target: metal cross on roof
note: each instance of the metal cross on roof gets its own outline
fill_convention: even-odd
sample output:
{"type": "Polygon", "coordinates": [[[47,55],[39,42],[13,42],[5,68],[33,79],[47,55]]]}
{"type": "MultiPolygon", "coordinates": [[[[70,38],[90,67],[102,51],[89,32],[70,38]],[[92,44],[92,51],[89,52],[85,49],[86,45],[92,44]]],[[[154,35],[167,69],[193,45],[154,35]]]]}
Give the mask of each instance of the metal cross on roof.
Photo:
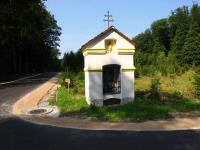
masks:
{"type": "Polygon", "coordinates": [[[108,23],[108,29],[110,26],[110,22],[114,22],[114,19],[113,21],[112,16],[108,10],[106,15],[105,16],[104,14],[105,18],[103,21],[108,23]]]}

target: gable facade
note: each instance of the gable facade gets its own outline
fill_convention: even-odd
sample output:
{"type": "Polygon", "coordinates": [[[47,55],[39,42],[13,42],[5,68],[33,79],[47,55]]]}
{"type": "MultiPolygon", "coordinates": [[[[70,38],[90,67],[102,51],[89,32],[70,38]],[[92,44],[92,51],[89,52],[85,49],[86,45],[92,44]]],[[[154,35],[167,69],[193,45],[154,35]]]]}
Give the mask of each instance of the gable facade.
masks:
{"type": "Polygon", "coordinates": [[[84,57],[85,85],[85,94],[87,102],[94,105],[101,106],[105,104],[103,103],[109,100],[115,101],[115,99],[119,101],[121,105],[128,102],[134,100],[134,71],[135,69],[134,64],[134,60],[135,44],[124,35],[115,28],[111,27],[94,38],[87,43],[82,47],[82,50],[84,57]],[[110,88],[111,92],[106,92],[110,88]],[[112,90],[116,90],[115,94],[112,90]],[[110,73],[109,71],[110,68],[110,73]]]}

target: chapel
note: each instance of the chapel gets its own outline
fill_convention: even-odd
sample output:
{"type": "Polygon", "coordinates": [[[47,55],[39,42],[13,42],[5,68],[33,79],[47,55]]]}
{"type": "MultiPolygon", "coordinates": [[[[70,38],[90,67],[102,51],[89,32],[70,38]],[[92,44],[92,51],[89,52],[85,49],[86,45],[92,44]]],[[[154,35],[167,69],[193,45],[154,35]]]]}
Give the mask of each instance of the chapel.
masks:
{"type": "Polygon", "coordinates": [[[126,104],[126,103],[134,100],[135,96],[134,79],[135,81],[134,74],[135,69],[134,62],[134,54],[136,45],[134,41],[130,39],[125,35],[113,26],[112,26],[107,29],[89,41],[81,47],[82,52],[84,56],[84,61],[85,83],[85,94],[87,102],[90,105],[101,106],[105,105],[118,104],[126,104]]]}

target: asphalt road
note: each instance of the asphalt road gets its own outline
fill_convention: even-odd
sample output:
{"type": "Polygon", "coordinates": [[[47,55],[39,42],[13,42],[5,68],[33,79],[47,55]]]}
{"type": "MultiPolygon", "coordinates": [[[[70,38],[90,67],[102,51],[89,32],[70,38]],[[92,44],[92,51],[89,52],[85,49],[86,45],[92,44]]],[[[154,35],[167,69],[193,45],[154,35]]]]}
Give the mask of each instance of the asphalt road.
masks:
{"type": "MultiPolygon", "coordinates": [[[[29,122],[16,117],[11,116],[7,116],[0,119],[0,150],[200,150],[200,130],[174,131],[153,131],[149,132],[145,131],[144,132],[128,131],[101,131],[85,130],[65,128],[58,127],[47,125],[41,125],[29,122]]],[[[47,80],[55,74],[43,74],[43,75],[29,79],[21,81],[17,83],[4,86],[0,86],[0,109],[4,108],[5,103],[9,106],[14,103],[17,99],[38,86],[47,80]]],[[[5,114],[1,109],[0,114],[3,112],[5,114]]]]}
{"type": "Polygon", "coordinates": [[[179,131],[149,132],[120,131],[102,131],[82,130],[76,129],[62,128],[45,125],[38,125],[15,118],[8,118],[0,121],[0,150],[200,150],[200,131],[198,130],[179,131]]]}
{"type": "Polygon", "coordinates": [[[11,107],[15,102],[26,94],[34,89],[43,83],[48,80],[56,74],[57,73],[44,73],[38,76],[22,80],[13,83],[2,85],[0,85],[0,120],[2,117],[4,118],[9,115],[9,113],[11,109],[11,107]]]}

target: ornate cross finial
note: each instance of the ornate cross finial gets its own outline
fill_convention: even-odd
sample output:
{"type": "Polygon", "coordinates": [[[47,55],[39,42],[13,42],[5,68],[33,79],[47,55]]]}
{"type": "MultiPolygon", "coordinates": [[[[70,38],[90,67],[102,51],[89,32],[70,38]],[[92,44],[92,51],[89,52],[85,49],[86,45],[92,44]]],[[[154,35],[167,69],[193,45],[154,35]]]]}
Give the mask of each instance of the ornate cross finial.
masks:
{"type": "Polygon", "coordinates": [[[108,29],[110,26],[110,22],[114,22],[114,19],[113,21],[112,16],[108,10],[106,15],[105,16],[104,14],[105,18],[103,21],[108,23],[108,29]]]}

